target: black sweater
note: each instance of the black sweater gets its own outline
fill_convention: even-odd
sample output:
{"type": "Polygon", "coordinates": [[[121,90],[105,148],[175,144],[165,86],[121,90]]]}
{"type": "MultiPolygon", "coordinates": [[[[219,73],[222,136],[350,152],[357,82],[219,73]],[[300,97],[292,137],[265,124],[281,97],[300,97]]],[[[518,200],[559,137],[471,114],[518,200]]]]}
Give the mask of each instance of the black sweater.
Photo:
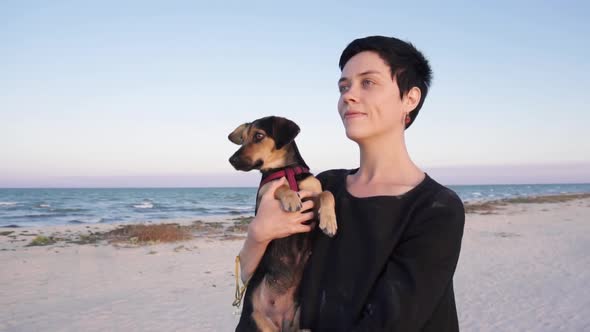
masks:
{"type": "Polygon", "coordinates": [[[464,209],[461,201],[454,192],[436,182],[427,175],[419,185],[401,196],[378,196],[363,198],[354,197],[346,189],[346,176],[356,171],[346,170],[330,170],[317,175],[324,189],[332,192],[335,196],[338,233],[334,238],[328,238],[317,229],[313,252],[307,265],[301,285],[301,327],[315,331],[433,331],[442,332],[459,330],[452,281],[459,255],[464,225],[464,209]]]}

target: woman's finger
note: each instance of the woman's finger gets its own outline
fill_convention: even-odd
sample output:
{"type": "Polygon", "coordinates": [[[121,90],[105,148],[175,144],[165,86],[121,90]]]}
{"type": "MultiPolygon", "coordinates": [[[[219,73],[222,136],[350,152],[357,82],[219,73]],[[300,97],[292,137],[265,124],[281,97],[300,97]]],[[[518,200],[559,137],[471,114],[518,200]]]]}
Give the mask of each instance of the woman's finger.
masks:
{"type": "Polygon", "coordinates": [[[315,223],[311,223],[313,224],[305,225],[307,224],[302,224],[294,225],[293,228],[293,233],[302,233],[309,232],[315,228],[315,223]]]}
{"type": "Polygon", "coordinates": [[[313,208],[315,204],[313,200],[307,200],[309,201],[305,201],[302,203],[302,207],[300,211],[306,211],[313,208]]]}
{"type": "Polygon", "coordinates": [[[300,224],[300,223],[308,221],[312,219],[314,219],[314,212],[309,212],[305,213],[301,213],[296,219],[295,222],[300,224]]]}

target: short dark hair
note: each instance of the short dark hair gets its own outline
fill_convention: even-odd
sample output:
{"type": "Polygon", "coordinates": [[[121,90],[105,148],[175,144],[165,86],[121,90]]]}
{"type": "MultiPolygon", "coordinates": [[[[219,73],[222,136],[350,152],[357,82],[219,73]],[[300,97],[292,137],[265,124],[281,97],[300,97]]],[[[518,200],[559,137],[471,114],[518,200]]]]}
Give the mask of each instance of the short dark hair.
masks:
{"type": "Polygon", "coordinates": [[[366,51],[372,51],[378,54],[390,67],[392,78],[395,77],[400,91],[400,97],[403,97],[412,87],[418,87],[421,92],[421,99],[413,112],[410,112],[411,121],[406,125],[406,129],[413,123],[421,108],[428,92],[432,77],[432,71],[428,62],[422,53],[415,48],[412,44],[393,37],[377,36],[370,36],[364,38],[356,39],[347,46],[342,53],[339,62],[340,71],[342,70],[347,62],[354,56],[359,53],[366,51]]]}

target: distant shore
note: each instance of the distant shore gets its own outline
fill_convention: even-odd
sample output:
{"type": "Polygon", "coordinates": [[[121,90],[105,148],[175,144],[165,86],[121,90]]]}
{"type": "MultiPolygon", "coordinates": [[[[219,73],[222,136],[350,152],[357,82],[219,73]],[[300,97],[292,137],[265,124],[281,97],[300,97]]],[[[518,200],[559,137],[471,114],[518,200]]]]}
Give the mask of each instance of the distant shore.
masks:
{"type": "Polygon", "coordinates": [[[566,194],[559,194],[551,195],[533,196],[519,197],[484,201],[482,202],[464,203],[466,214],[474,213],[479,214],[496,214],[513,204],[542,204],[561,203],[570,201],[590,198],[590,193],[571,193],[566,194]]]}
{"type": "MultiPolygon", "coordinates": [[[[0,331],[50,330],[113,331],[194,331],[232,331],[238,318],[232,305],[235,284],[234,259],[242,244],[251,215],[115,224],[74,224],[55,226],[0,228],[0,291],[3,295],[0,299],[0,331]]],[[[454,282],[461,329],[465,331],[526,331],[583,330],[590,325],[590,287],[590,257],[590,193],[517,198],[465,204],[467,215],[461,255],[454,282]]]]}

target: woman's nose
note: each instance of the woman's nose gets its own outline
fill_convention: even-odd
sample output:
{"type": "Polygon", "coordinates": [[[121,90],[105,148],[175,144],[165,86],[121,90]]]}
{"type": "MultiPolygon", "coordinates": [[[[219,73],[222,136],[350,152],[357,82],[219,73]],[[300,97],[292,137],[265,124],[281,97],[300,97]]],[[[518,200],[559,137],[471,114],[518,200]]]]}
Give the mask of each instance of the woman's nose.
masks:
{"type": "Polygon", "coordinates": [[[353,103],[358,101],[358,98],[353,87],[351,87],[342,94],[342,99],[346,104],[353,103]]]}

